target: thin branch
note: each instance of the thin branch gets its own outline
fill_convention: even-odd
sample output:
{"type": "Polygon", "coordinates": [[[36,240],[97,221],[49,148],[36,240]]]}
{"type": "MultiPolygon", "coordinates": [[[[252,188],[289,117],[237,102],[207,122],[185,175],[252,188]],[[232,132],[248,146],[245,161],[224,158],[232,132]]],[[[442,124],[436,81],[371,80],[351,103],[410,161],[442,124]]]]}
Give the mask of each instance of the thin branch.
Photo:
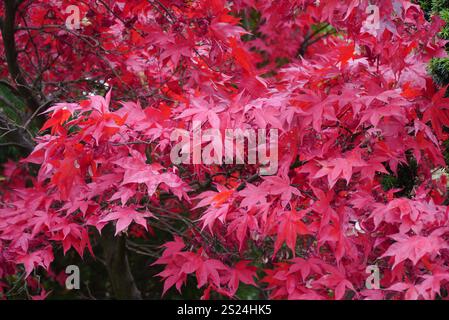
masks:
{"type": "Polygon", "coordinates": [[[315,43],[323,38],[333,34],[336,33],[334,29],[333,31],[327,33],[322,36],[317,37],[319,38],[313,39],[316,35],[317,35],[324,30],[330,26],[326,23],[317,29],[312,33],[310,33],[310,29],[307,33],[299,49],[298,50],[297,57],[304,56],[308,47],[315,43]]]}
{"type": "Polygon", "coordinates": [[[6,128],[6,130],[0,130],[1,135],[0,136],[1,139],[6,139],[6,143],[10,143],[23,148],[28,152],[31,152],[34,148],[34,143],[32,134],[25,128],[15,123],[7,117],[5,113],[0,109],[0,128],[6,128]]]}
{"type": "Polygon", "coordinates": [[[39,113],[41,111],[44,109],[46,109],[53,101],[54,100],[50,100],[38,107],[28,119],[23,126],[25,128],[27,128],[31,122],[39,113]]]}

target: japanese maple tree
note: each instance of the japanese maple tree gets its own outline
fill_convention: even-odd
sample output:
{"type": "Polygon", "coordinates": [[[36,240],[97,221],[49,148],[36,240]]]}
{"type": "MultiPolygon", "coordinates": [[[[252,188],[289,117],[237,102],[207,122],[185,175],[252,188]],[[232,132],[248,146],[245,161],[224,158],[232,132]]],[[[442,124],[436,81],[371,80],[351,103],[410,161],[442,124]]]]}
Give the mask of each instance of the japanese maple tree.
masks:
{"type": "Polygon", "coordinates": [[[16,282],[25,281],[29,298],[52,298],[51,287],[41,282],[43,276],[63,284],[63,259],[74,252],[86,260],[93,256],[105,265],[115,298],[145,298],[143,285],[135,279],[136,269],[153,268],[164,285],[158,295],[179,294],[192,282],[202,298],[238,298],[243,288],[253,287],[258,299],[446,299],[449,288],[449,218],[445,153],[449,119],[449,102],[444,85],[434,83],[427,70],[430,59],[446,57],[445,42],[437,36],[444,23],[438,16],[426,17],[419,5],[403,0],[282,0],[274,1],[252,0],[129,0],[125,1],[5,0],[0,2],[2,39],[0,45],[0,142],[21,151],[21,160],[4,162],[0,188],[0,297],[10,298],[16,290],[16,282]],[[260,175],[260,164],[174,164],[169,155],[175,143],[170,136],[175,128],[190,130],[196,120],[205,129],[277,129],[279,133],[279,166],[275,175],[260,175]],[[379,287],[367,288],[367,268],[374,266],[380,271],[379,287]],[[129,263],[133,255],[147,255],[147,264],[129,263]],[[65,9],[74,5],[79,11],[78,25],[70,25],[78,17],[65,9]],[[405,170],[410,185],[398,183],[405,170]]]}

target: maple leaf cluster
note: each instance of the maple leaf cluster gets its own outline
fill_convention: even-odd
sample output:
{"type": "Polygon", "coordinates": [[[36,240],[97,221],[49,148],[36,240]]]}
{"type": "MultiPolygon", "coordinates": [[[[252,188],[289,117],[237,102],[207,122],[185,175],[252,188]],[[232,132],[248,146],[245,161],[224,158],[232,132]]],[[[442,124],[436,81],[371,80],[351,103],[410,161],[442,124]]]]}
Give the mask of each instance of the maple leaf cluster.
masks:
{"type": "MultiPolygon", "coordinates": [[[[42,92],[58,101],[44,113],[48,116],[37,138],[35,150],[17,164],[9,162],[4,167],[0,207],[0,280],[23,270],[27,277],[40,267],[50,271],[56,248],[62,246],[64,253],[73,248],[81,256],[94,253],[91,243],[109,223],[115,225],[115,236],[130,236],[133,225],[148,231],[163,226],[173,235],[173,241],[162,243],[163,251],[152,265],[164,267],[158,275],[164,282],[163,294],[173,286],[181,293],[188,279],[195,280],[205,299],[214,294],[233,298],[242,284],[254,286],[271,299],[436,299],[449,291],[449,212],[445,202],[447,195],[447,176],[433,173],[446,166],[443,153],[447,136],[449,100],[426,72],[430,59],[445,56],[444,41],[436,36],[443,24],[436,16],[429,23],[419,6],[403,0],[370,1],[379,7],[379,28],[373,29],[366,26],[368,0],[293,0],[263,1],[254,0],[132,1],[105,1],[105,6],[87,6],[92,1],[78,2],[83,19],[79,30],[66,30],[64,9],[71,1],[34,1],[28,5],[16,37],[21,44],[32,38],[49,59],[42,92]],[[279,129],[279,168],[275,176],[258,176],[259,165],[175,165],[170,161],[171,134],[175,128],[191,129],[192,121],[201,121],[204,129],[279,129]],[[412,159],[416,162],[417,175],[409,195],[396,188],[387,190],[381,182],[386,175],[394,175],[412,159]],[[366,288],[367,268],[374,265],[380,269],[380,288],[366,288]],[[105,95],[93,94],[89,82],[100,79],[105,95]],[[180,230],[170,226],[180,222],[187,227],[180,230]]],[[[33,46],[26,46],[31,59],[21,54],[19,62],[32,75],[36,64],[33,46]]]]}

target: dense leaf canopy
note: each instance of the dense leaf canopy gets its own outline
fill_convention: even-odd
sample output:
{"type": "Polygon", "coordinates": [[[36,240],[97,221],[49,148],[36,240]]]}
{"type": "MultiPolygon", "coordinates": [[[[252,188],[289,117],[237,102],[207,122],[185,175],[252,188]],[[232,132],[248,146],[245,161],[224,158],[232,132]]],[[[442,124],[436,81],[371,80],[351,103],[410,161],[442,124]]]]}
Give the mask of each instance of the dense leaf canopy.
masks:
{"type": "Polygon", "coordinates": [[[186,286],[193,285],[203,298],[220,297],[238,298],[245,288],[254,288],[256,298],[285,299],[432,299],[446,297],[449,283],[449,216],[444,152],[449,124],[449,100],[442,82],[433,80],[427,69],[432,59],[446,57],[445,41],[437,36],[445,22],[436,15],[424,14],[419,5],[403,0],[282,0],[274,1],[252,0],[174,0],[80,1],[52,0],[19,1],[5,0],[0,3],[2,36],[0,44],[0,108],[1,141],[28,153],[19,161],[5,161],[0,188],[0,297],[12,297],[15,282],[26,281],[27,297],[44,298],[51,288],[40,279],[60,281],[63,257],[77,252],[78,256],[104,258],[116,297],[138,297],[145,287],[129,275],[133,291],[114,277],[114,266],[107,265],[110,243],[124,244],[115,252],[126,265],[127,255],[146,254],[151,258],[139,265],[133,260],[132,269],[154,268],[163,282],[160,294],[182,295],[186,286]],[[175,128],[191,130],[193,121],[200,121],[203,129],[277,129],[279,133],[279,166],[275,175],[261,176],[259,164],[173,164],[169,153],[175,143],[169,138],[175,128]],[[366,288],[367,268],[376,265],[380,272],[380,288],[366,288]],[[80,12],[79,28],[67,27],[69,5],[76,5],[80,12]]]}

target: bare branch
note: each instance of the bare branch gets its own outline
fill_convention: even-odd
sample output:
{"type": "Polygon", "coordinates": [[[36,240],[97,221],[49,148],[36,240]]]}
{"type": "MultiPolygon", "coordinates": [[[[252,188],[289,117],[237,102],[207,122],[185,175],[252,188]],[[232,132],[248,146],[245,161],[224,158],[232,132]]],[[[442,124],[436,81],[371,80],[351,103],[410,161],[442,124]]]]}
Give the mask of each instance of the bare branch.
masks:
{"type": "Polygon", "coordinates": [[[28,152],[31,152],[34,148],[34,143],[32,134],[25,128],[15,123],[5,115],[5,113],[0,109],[0,137],[4,140],[10,145],[14,145],[19,146],[24,149],[28,152]]]}

